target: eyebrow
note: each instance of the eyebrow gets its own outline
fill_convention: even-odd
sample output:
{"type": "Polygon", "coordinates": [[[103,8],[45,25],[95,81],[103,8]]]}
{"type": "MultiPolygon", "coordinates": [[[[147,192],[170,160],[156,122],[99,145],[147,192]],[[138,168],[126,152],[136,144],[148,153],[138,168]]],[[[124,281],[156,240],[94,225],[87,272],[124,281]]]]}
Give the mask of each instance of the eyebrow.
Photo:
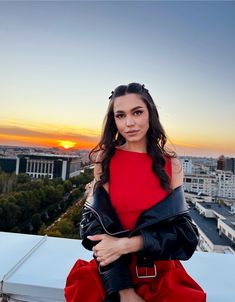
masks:
{"type": "MultiPolygon", "coordinates": [[[[131,112],[132,112],[136,110],[137,109],[141,109],[139,108],[144,109],[142,106],[138,106],[133,108],[132,107],[131,112]]],[[[121,110],[117,110],[115,113],[115,114],[118,113],[125,113],[125,111],[121,110]]]]}

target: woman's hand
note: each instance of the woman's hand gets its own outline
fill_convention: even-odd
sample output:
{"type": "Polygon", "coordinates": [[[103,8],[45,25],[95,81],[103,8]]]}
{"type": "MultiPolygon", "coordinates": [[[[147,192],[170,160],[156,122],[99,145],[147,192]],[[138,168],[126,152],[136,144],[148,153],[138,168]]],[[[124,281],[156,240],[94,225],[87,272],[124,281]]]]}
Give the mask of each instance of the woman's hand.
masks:
{"type": "Polygon", "coordinates": [[[145,302],[134,290],[133,288],[129,288],[129,289],[120,290],[119,293],[120,298],[120,302],[145,302]]]}
{"type": "Polygon", "coordinates": [[[100,241],[93,249],[94,254],[97,258],[96,259],[100,264],[101,266],[105,266],[113,262],[119,258],[123,253],[123,238],[119,238],[107,235],[108,234],[98,234],[100,235],[95,235],[86,237],[90,240],[99,241],[100,241]]]}
{"type": "Polygon", "coordinates": [[[93,248],[94,254],[97,258],[97,261],[100,262],[100,265],[103,266],[107,265],[118,259],[121,255],[136,252],[142,249],[143,247],[143,239],[141,235],[136,236],[129,238],[125,237],[121,238],[110,236],[106,234],[101,234],[99,235],[87,236],[88,239],[96,241],[101,241],[93,248]]]}

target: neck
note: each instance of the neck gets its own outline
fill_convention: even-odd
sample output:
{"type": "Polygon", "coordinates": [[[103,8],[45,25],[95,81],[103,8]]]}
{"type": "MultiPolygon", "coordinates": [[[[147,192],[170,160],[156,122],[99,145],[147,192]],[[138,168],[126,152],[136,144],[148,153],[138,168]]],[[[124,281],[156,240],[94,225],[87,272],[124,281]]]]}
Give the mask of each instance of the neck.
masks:
{"type": "Polygon", "coordinates": [[[147,148],[146,143],[140,142],[127,142],[123,145],[123,149],[136,152],[147,153],[147,148]]]}

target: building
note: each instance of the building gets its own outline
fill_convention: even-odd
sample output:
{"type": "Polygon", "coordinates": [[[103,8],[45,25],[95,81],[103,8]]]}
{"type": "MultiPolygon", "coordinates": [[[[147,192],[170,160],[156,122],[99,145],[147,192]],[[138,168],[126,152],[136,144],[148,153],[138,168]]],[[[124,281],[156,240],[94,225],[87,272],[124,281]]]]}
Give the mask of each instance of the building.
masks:
{"type": "Polygon", "coordinates": [[[235,173],[235,158],[225,158],[225,171],[231,171],[234,175],[235,173]]]}
{"type": "Polygon", "coordinates": [[[182,162],[183,160],[187,160],[192,163],[192,173],[188,173],[187,170],[184,170],[184,173],[187,174],[196,174],[198,173],[210,171],[211,172],[215,171],[217,168],[217,159],[215,158],[200,157],[186,156],[179,156],[179,158],[181,161],[182,162]]]}
{"type": "Polygon", "coordinates": [[[186,192],[202,193],[217,198],[226,198],[235,199],[235,176],[232,172],[228,171],[216,170],[216,172],[211,172],[206,174],[184,175],[184,188],[186,192]]]}
{"type": "Polygon", "coordinates": [[[225,171],[217,170],[216,173],[217,182],[218,186],[217,196],[220,197],[228,198],[232,199],[235,198],[235,175],[230,171],[225,171]]]}
{"type": "Polygon", "coordinates": [[[235,254],[235,215],[225,206],[215,203],[202,202],[194,201],[190,211],[191,216],[198,227],[200,236],[199,249],[209,252],[214,252],[235,254]]]}
{"type": "Polygon", "coordinates": [[[188,192],[201,193],[212,196],[216,196],[217,192],[217,180],[215,175],[195,174],[197,175],[188,175],[184,176],[184,190],[188,192]]]}
{"type": "Polygon", "coordinates": [[[213,202],[214,200],[211,195],[207,195],[203,193],[199,192],[200,193],[193,192],[189,192],[185,191],[184,193],[186,201],[189,202],[193,203],[194,205],[197,202],[213,202]]]}
{"type": "Polygon", "coordinates": [[[217,163],[217,169],[220,170],[224,170],[225,168],[225,157],[222,155],[218,158],[217,163]]]}
{"type": "Polygon", "coordinates": [[[1,171],[8,173],[15,173],[16,169],[16,158],[14,157],[0,157],[0,172],[3,172],[1,171]]]}
{"type": "Polygon", "coordinates": [[[187,175],[192,174],[192,159],[190,158],[180,158],[180,160],[184,173],[185,174],[187,175]]]}
{"type": "Polygon", "coordinates": [[[25,173],[29,175],[33,178],[42,178],[47,177],[51,179],[60,177],[64,180],[69,178],[80,174],[81,160],[80,156],[54,155],[56,154],[46,154],[18,154],[16,162],[16,174],[25,173]]]}
{"type": "Polygon", "coordinates": [[[217,163],[217,168],[218,170],[227,171],[231,171],[234,175],[235,173],[235,158],[231,158],[225,157],[222,155],[218,158],[217,163]]]}
{"type": "Polygon", "coordinates": [[[89,157],[89,151],[85,150],[81,150],[80,152],[79,150],[79,154],[81,157],[82,163],[85,164],[89,163],[90,162],[89,157]]]}

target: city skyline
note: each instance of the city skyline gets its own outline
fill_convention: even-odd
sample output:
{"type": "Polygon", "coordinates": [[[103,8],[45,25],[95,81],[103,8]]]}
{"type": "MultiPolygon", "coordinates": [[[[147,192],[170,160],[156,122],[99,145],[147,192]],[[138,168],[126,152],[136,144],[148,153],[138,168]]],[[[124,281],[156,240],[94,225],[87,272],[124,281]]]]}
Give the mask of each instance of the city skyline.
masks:
{"type": "Polygon", "coordinates": [[[192,155],[217,157],[222,154],[235,157],[234,115],[235,109],[234,95],[235,65],[234,55],[235,51],[235,3],[219,1],[211,2],[188,2],[182,1],[152,2],[133,1],[125,2],[43,2],[0,2],[0,34],[2,45],[0,51],[1,79],[0,145],[56,147],[89,149],[96,145],[102,128],[102,124],[111,91],[118,85],[139,82],[149,90],[157,106],[162,124],[169,139],[169,146],[181,155],[192,155]]]}

